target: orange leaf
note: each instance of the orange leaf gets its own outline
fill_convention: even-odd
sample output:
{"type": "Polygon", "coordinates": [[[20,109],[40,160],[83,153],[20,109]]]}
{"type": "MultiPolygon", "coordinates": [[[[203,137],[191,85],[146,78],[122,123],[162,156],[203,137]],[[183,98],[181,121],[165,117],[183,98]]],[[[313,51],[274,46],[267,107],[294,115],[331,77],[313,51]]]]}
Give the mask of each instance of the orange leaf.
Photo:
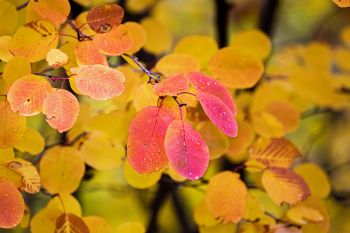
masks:
{"type": "Polygon", "coordinates": [[[270,168],[265,170],[262,176],[262,184],[267,193],[273,201],[277,204],[288,203],[286,204],[294,205],[301,201],[305,199],[310,195],[310,191],[305,182],[302,178],[290,170],[283,168],[270,168]]]}
{"type": "Polygon", "coordinates": [[[159,170],[165,167],[168,163],[167,155],[166,155],[164,147],[164,140],[167,129],[169,125],[175,118],[175,116],[163,108],[153,107],[146,107],[139,112],[133,120],[130,126],[129,131],[127,152],[130,165],[139,173],[151,173],[159,170]]]}
{"type": "Polygon", "coordinates": [[[87,22],[90,27],[90,28],[99,33],[105,33],[111,30],[113,28],[111,27],[116,27],[120,25],[122,20],[124,16],[124,12],[123,8],[116,4],[107,4],[109,5],[104,5],[98,6],[90,10],[87,16],[87,22]]]}
{"type": "Polygon", "coordinates": [[[182,92],[186,91],[189,87],[189,81],[187,77],[183,74],[178,74],[180,75],[176,75],[170,76],[158,83],[153,86],[153,91],[156,95],[161,96],[165,96],[167,95],[172,96],[176,96],[181,92],[182,92]]]}
{"type": "Polygon", "coordinates": [[[49,94],[53,90],[50,83],[45,79],[39,76],[33,75],[27,75],[17,80],[16,80],[10,88],[8,94],[8,100],[10,104],[13,111],[17,112],[21,115],[26,116],[30,116],[35,115],[41,112],[42,110],[43,103],[45,99],[49,94]]]}
{"type": "Polygon", "coordinates": [[[78,43],[74,51],[74,52],[76,56],[76,60],[78,65],[90,65],[97,64],[108,65],[108,63],[106,57],[100,53],[98,49],[96,47],[93,41],[83,41],[79,43],[78,43]]]}
{"type": "Polygon", "coordinates": [[[89,230],[83,219],[74,214],[70,213],[62,213],[56,220],[56,226],[55,233],[89,233],[89,230]]]}
{"type": "Polygon", "coordinates": [[[190,72],[199,71],[200,69],[200,65],[197,59],[191,55],[178,53],[173,53],[167,55],[163,57],[158,61],[156,65],[156,69],[161,73],[167,76],[185,73],[186,74],[190,72]]]}
{"type": "Polygon", "coordinates": [[[33,10],[44,19],[46,19],[52,22],[57,26],[65,22],[70,12],[70,4],[68,0],[32,0],[30,5],[31,5],[33,10]]]}
{"type": "Polygon", "coordinates": [[[244,183],[240,179],[238,174],[229,171],[225,171],[216,174],[210,179],[206,194],[205,199],[208,209],[215,218],[217,218],[224,223],[230,223],[228,222],[238,223],[242,219],[246,207],[246,203],[247,189],[244,183]]]}
{"type": "Polygon", "coordinates": [[[68,91],[63,89],[58,89],[60,90],[56,90],[48,95],[43,104],[43,112],[46,116],[46,120],[50,126],[56,129],[61,133],[68,130],[73,126],[76,121],[79,114],[80,107],[77,98],[73,94],[68,91]]]}
{"type": "Polygon", "coordinates": [[[5,179],[0,177],[0,204],[1,208],[0,215],[0,228],[12,228],[19,224],[23,216],[25,207],[24,201],[22,196],[13,183],[9,182],[5,179]]]}
{"type": "Polygon", "coordinates": [[[260,138],[252,147],[249,151],[250,159],[254,159],[261,162],[267,166],[272,167],[288,168],[292,165],[293,160],[301,156],[301,154],[294,144],[293,144],[288,140],[284,138],[276,138],[268,139],[260,138]]]}
{"type": "Polygon", "coordinates": [[[86,65],[71,69],[71,72],[76,75],[74,78],[77,89],[83,94],[88,96],[95,100],[104,100],[112,98],[121,95],[124,90],[125,86],[125,78],[123,74],[119,71],[103,65],[96,64],[94,65],[86,65]]]}
{"type": "Polygon", "coordinates": [[[178,173],[182,176],[192,180],[195,180],[201,177],[207,169],[209,161],[209,149],[207,145],[198,132],[194,130],[190,124],[185,123],[181,120],[174,120],[169,126],[165,138],[164,145],[166,153],[172,167],[178,173]]]}
{"type": "Polygon", "coordinates": [[[350,7],[350,0],[334,0],[332,1],[338,5],[338,6],[343,8],[346,7],[350,7]]]}

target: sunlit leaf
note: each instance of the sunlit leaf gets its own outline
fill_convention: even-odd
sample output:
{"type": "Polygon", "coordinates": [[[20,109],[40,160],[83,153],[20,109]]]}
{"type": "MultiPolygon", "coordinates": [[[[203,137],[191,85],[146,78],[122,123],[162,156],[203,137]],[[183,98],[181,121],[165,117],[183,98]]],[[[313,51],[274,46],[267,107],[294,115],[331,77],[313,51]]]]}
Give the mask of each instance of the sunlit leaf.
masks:
{"type": "Polygon", "coordinates": [[[40,162],[40,176],[42,180],[42,184],[45,189],[52,194],[61,193],[65,194],[74,192],[77,189],[85,171],[84,163],[78,152],[74,149],[69,147],[63,147],[57,146],[47,150],[40,162]]]}
{"type": "Polygon", "coordinates": [[[199,226],[210,227],[219,224],[219,221],[215,219],[209,211],[206,204],[205,199],[204,199],[200,201],[195,208],[194,213],[194,217],[195,221],[199,226]]]}
{"type": "Polygon", "coordinates": [[[59,25],[63,23],[67,18],[70,12],[70,4],[68,0],[31,0],[31,5],[30,5],[34,11],[44,19],[46,19],[50,21],[56,25],[59,25]]]}
{"type": "Polygon", "coordinates": [[[26,116],[30,116],[38,114],[42,111],[43,103],[46,98],[53,90],[50,83],[46,79],[36,75],[27,75],[15,81],[9,90],[8,95],[8,100],[11,106],[11,109],[15,112],[17,112],[21,115],[26,116]]]}
{"type": "Polygon", "coordinates": [[[17,114],[12,111],[10,105],[6,102],[0,102],[0,148],[2,148],[13,147],[21,138],[24,134],[26,130],[26,118],[17,114]]]}
{"type": "Polygon", "coordinates": [[[2,23],[0,27],[0,35],[12,35],[14,32],[16,28],[17,23],[19,16],[17,11],[16,10],[16,6],[10,1],[0,1],[0,18],[2,19],[6,19],[6,23],[2,23]]]}
{"type": "Polygon", "coordinates": [[[79,149],[81,156],[85,162],[90,166],[98,170],[110,170],[116,168],[121,165],[122,159],[125,155],[125,151],[124,147],[119,141],[113,140],[107,135],[103,133],[96,132],[92,132],[86,136],[86,138],[80,145],[79,149]]]}
{"type": "Polygon", "coordinates": [[[223,223],[227,223],[231,222],[235,223],[239,222],[242,218],[246,207],[246,203],[247,189],[244,183],[240,179],[238,174],[229,171],[226,171],[215,174],[210,180],[207,190],[205,198],[206,203],[209,210],[213,216],[223,223]]]}
{"type": "Polygon", "coordinates": [[[163,168],[168,164],[168,159],[164,147],[164,140],[167,129],[169,125],[175,118],[173,115],[163,108],[153,107],[146,107],[137,114],[130,125],[127,147],[128,160],[133,168],[140,173],[150,173],[158,171],[163,168]]]}
{"type": "Polygon", "coordinates": [[[13,56],[9,49],[10,43],[12,37],[10,36],[0,36],[0,60],[5,61],[3,62],[8,62],[13,56]]]}
{"type": "Polygon", "coordinates": [[[163,57],[158,61],[156,65],[156,69],[163,74],[167,76],[186,73],[192,72],[199,71],[200,67],[199,66],[199,62],[193,56],[185,54],[176,53],[172,53],[163,57]]]}
{"type": "Polygon", "coordinates": [[[143,26],[146,31],[147,38],[144,47],[145,50],[149,52],[157,55],[162,53],[166,51],[170,48],[172,41],[171,35],[168,29],[161,23],[157,20],[152,18],[146,18],[141,21],[141,25],[143,26]],[[158,36],[161,35],[163,36],[158,36]]]}
{"type": "Polygon", "coordinates": [[[299,176],[293,172],[287,169],[281,168],[270,168],[265,170],[262,176],[262,184],[266,191],[273,201],[277,204],[288,203],[286,204],[294,205],[303,200],[307,198],[310,194],[310,192],[304,180],[299,176]]]}
{"type": "Polygon", "coordinates": [[[90,65],[97,64],[108,65],[108,63],[106,57],[99,52],[94,43],[95,42],[89,41],[83,41],[79,43],[78,43],[74,51],[76,58],[77,64],[80,65],[90,65]]]}
{"type": "MultiPolygon", "coordinates": [[[[318,222],[309,222],[301,227],[302,232],[305,233],[325,233],[329,232],[330,226],[330,217],[327,209],[323,201],[317,197],[311,196],[304,201],[298,204],[297,206],[303,206],[307,208],[311,208],[316,210],[323,216],[323,220],[318,222]]],[[[320,218],[317,219],[320,220],[320,218]]]]}
{"type": "Polygon", "coordinates": [[[132,54],[137,52],[145,45],[147,38],[146,32],[144,28],[139,24],[135,22],[130,22],[130,21],[123,24],[125,25],[128,32],[131,36],[133,40],[133,44],[132,46],[127,52],[132,54]]]}
{"type": "Polygon", "coordinates": [[[195,180],[201,177],[207,169],[209,161],[209,149],[207,145],[198,132],[193,129],[191,125],[180,120],[174,120],[169,126],[166,133],[164,144],[165,150],[171,166],[177,172],[181,175],[191,180],[195,180]]]}
{"type": "Polygon", "coordinates": [[[324,218],[320,212],[316,209],[300,205],[292,207],[287,211],[286,215],[289,220],[296,224],[303,225],[307,223],[308,221],[315,222],[320,222],[324,220],[324,218]]]}
{"type": "Polygon", "coordinates": [[[130,0],[126,2],[126,8],[132,13],[139,13],[143,12],[149,8],[153,6],[153,4],[157,1],[155,0],[130,0]]]}
{"type": "Polygon", "coordinates": [[[113,233],[113,231],[109,223],[103,218],[96,216],[87,216],[89,217],[84,217],[83,220],[87,226],[89,230],[89,233],[113,233]]]}
{"type": "Polygon", "coordinates": [[[237,111],[235,103],[233,101],[231,93],[221,84],[217,81],[199,72],[193,72],[188,75],[191,83],[194,86],[197,91],[209,93],[216,96],[217,97],[223,101],[230,109],[234,115],[235,115],[237,111]]]}
{"type": "Polygon", "coordinates": [[[186,91],[189,87],[189,81],[187,76],[183,74],[180,74],[176,75],[170,76],[158,83],[153,86],[153,91],[156,95],[161,96],[169,95],[170,96],[176,96],[180,93],[186,91]]]}
{"type": "Polygon", "coordinates": [[[273,115],[266,112],[260,112],[258,113],[253,113],[251,117],[252,117],[252,125],[256,133],[266,138],[278,138],[283,137],[285,133],[284,128],[281,122],[274,116],[273,115]]]}
{"type": "Polygon", "coordinates": [[[14,159],[14,157],[15,157],[13,148],[0,148],[0,162],[5,162],[3,161],[14,159]]]}
{"type": "Polygon", "coordinates": [[[107,32],[111,30],[111,28],[119,26],[124,16],[124,12],[123,8],[116,4],[106,4],[108,5],[104,5],[98,6],[90,10],[87,16],[87,21],[90,27],[95,31],[99,33],[103,33],[107,32]]]}
{"type": "Polygon", "coordinates": [[[152,106],[156,105],[158,100],[158,96],[157,96],[153,93],[152,88],[150,85],[146,84],[142,84],[142,85],[138,87],[135,91],[135,95],[133,100],[133,104],[137,112],[148,106],[152,106]]]}
{"type": "Polygon", "coordinates": [[[118,25],[120,26],[114,28],[110,31],[106,33],[101,34],[97,34],[94,38],[94,43],[101,53],[111,56],[118,56],[126,52],[131,49],[133,45],[133,41],[132,34],[128,31],[126,26],[124,25],[118,25]]]}
{"type": "Polygon", "coordinates": [[[69,60],[69,58],[67,54],[66,54],[62,51],[58,49],[52,49],[47,53],[46,57],[46,61],[47,61],[49,66],[55,68],[59,68],[64,66],[68,64],[69,60]]]}
{"type": "Polygon", "coordinates": [[[18,79],[23,76],[28,75],[31,73],[31,68],[29,60],[23,57],[19,56],[15,56],[8,61],[4,68],[3,74],[4,86],[5,93],[7,93],[12,84],[18,79]]]}
{"type": "Polygon", "coordinates": [[[210,59],[213,55],[217,52],[218,48],[217,42],[211,37],[207,36],[191,35],[183,38],[177,43],[174,49],[175,54],[176,53],[181,53],[191,55],[196,58],[199,62],[201,68],[205,68],[207,66],[210,59]]]}
{"type": "Polygon", "coordinates": [[[117,233],[145,233],[146,231],[144,227],[140,222],[133,221],[131,222],[126,222],[120,225],[117,229],[117,233]]]}
{"type": "Polygon", "coordinates": [[[252,195],[248,194],[247,196],[246,203],[246,207],[245,212],[243,218],[250,221],[255,221],[261,219],[264,215],[264,211],[261,205],[258,200],[254,197],[252,195]]]}
{"type": "Polygon", "coordinates": [[[243,49],[235,47],[225,47],[227,48],[220,49],[212,58],[209,63],[208,68],[212,73],[213,77],[218,80],[226,86],[233,88],[248,88],[254,86],[258,82],[261,77],[264,70],[264,67],[262,63],[255,54],[248,50],[243,49]]]}
{"type": "Polygon", "coordinates": [[[227,135],[231,137],[236,137],[238,132],[237,124],[235,120],[234,115],[230,108],[220,99],[214,95],[207,93],[203,92],[199,92],[195,95],[199,101],[200,102],[203,109],[211,121],[223,132],[227,135]]]}
{"type": "Polygon", "coordinates": [[[348,0],[334,0],[332,1],[340,7],[350,7],[350,1],[348,0]]]}
{"type": "Polygon", "coordinates": [[[124,91],[125,85],[125,78],[123,74],[119,71],[111,68],[107,66],[97,64],[95,65],[86,65],[71,69],[72,73],[77,75],[74,77],[77,88],[81,93],[90,97],[95,100],[104,100],[112,98],[120,95],[124,91]]]}
{"type": "Polygon", "coordinates": [[[70,129],[76,121],[79,114],[80,106],[79,108],[79,103],[77,99],[73,94],[66,90],[62,89],[56,89],[47,96],[44,101],[43,106],[43,112],[46,116],[46,120],[50,126],[57,130],[61,133],[70,129]]]}
{"type": "MultiPolygon", "coordinates": [[[[17,173],[11,169],[7,167],[2,163],[0,163],[0,177],[5,179],[15,185],[17,189],[18,188],[21,187],[22,183],[22,176],[17,173]]],[[[5,160],[4,162],[6,162],[5,160]]]]}
{"type": "Polygon", "coordinates": [[[232,232],[236,232],[236,224],[230,223],[226,223],[228,224],[220,224],[213,226],[209,227],[205,227],[201,226],[199,228],[199,232],[202,233],[221,233],[232,232]]]}
{"type": "Polygon", "coordinates": [[[26,204],[25,206],[24,213],[21,221],[19,225],[22,228],[28,228],[29,224],[30,224],[31,216],[30,210],[26,204]]]}
{"type": "Polygon", "coordinates": [[[255,142],[249,151],[250,159],[255,159],[261,162],[267,166],[272,167],[288,168],[292,165],[293,160],[301,156],[300,152],[294,144],[288,140],[283,138],[278,138],[269,139],[259,138],[258,142],[255,142]]]}
{"type": "Polygon", "coordinates": [[[18,158],[12,160],[4,162],[3,164],[10,169],[22,176],[22,184],[20,187],[20,189],[26,192],[33,194],[39,192],[41,187],[40,177],[37,170],[33,164],[25,160],[18,158]]]}
{"type": "Polygon", "coordinates": [[[10,50],[14,55],[18,56],[22,56],[26,58],[31,62],[36,62],[44,59],[49,51],[57,46],[58,40],[57,32],[55,28],[51,23],[44,21],[35,21],[28,23],[19,28],[13,36],[10,43],[10,50]]]}
{"type": "Polygon", "coordinates": [[[15,185],[3,178],[0,178],[0,197],[1,195],[0,202],[1,209],[0,216],[0,228],[12,228],[19,224],[23,216],[25,206],[24,201],[22,196],[15,186],[15,185]]]}
{"type": "Polygon", "coordinates": [[[89,233],[89,230],[87,226],[84,222],[83,219],[71,213],[63,213],[63,214],[59,216],[56,220],[56,226],[55,233],[89,233]]]}
{"type": "Polygon", "coordinates": [[[148,188],[156,184],[160,179],[162,174],[162,170],[153,173],[147,174],[141,174],[135,171],[133,167],[132,168],[128,161],[127,160],[124,164],[124,177],[129,185],[135,188],[139,189],[143,189],[148,188]]]}
{"type": "Polygon", "coordinates": [[[117,98],[117,101],[126,102],[128,102],[133,99],[134,95],[136,94],[136,90],[142,83],[142,76],[137,71],[136,73],[132,66],[127,65],[125,66],[120,66],[116,69],[123,73],[126,78],[127,76],[125,83],[125,89],[123,93],[117,98]]]}

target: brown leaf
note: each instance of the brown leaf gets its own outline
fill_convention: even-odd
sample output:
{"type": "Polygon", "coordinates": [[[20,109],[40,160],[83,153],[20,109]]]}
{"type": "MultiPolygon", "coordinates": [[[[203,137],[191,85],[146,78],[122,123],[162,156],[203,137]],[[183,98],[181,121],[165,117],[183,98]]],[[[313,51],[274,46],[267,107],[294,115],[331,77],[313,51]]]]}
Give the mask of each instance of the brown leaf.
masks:
{"type": "Polygon", "coordinates": [[[55,233],[89,233],[89,230],[87,226],[81,218],[73,214],[69,213],[62,213],[56,220],[56,226],[55,233]]]}
{"type": "Polygon", "coordinates": [[[109,31],[114,27],[119,26],[124,16],[124,10],[119,5],[115,4],[107,4],[109,5],[104,5],[96,7],[90,10],[87,16],[87,21],[89,26],[95,31],[99,33],[104,33],[109,31]]]}

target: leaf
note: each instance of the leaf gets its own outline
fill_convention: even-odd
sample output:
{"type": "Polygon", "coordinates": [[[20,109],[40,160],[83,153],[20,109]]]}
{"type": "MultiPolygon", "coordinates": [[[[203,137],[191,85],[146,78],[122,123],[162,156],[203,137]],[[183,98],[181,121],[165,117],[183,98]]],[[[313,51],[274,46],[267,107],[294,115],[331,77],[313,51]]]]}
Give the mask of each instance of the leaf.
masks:
{"type": "Polygon", "coordinates": [[[87,226],[89,230],[89,233],[113,233],[113,231],[109,223],[103,218],[96,216],[86,216],[88,217],[83,217],[83,220],[87,226]]]}
{"type": "Polygon", "coordinates": [[[310,190],[310,193],[314,196],[322,198],[327,198],[330,193],[331,189],[329,178],[326,173],[321,167],[316,164],[312,163],[302,163],[293,168],[293,171],[304,179],[306,183],[310,190]]]}
{"type": "Polygon", "coordinates": [[[260,112],[258,113],[251,113],[252,122],[252,126],[253,126],[255,132],[265,138],[279,138],[284,136],[285,134],[284,128],[282,124],[276,117],[269,113],[265,112],[260,112]]]}
{"type": "Polygon", "coordinates": [[[19,15],[14,4],[13,5],[11,1],[1,1],[0,4],[0,18],[2,19],[6,19],[6,23],[2,23],[0,27],[0,35],[11,35],[15,32],[19,16],[19,15]]]}
{"type": "Polygon", "coordinates": [[[20,116],[12,111],[10,105],[6,102],[0,102],[0,148],[4,148],[13,147],[21,138],[25,132],[26,130],[26,118],[22,116],[20,116]]]}
{"type": "Polygon", "coordinates": [[[15,157],[13,148],[4,148],[6,149],[0,148],[0,163],[4,161],[14,159],[14,157],[15,157]]]}
{"type": "Polygon", "coordinates": [[[153,86],[153,91],[156,95],[161,96],[165,96],[167,95],[172,96],[176,96],[180,93],[186,91],[189,87],[189,81],[187,77],[183,74],[178,74],[180,75],[176,75],[170,76],[158,83],[153,86]]]}
{"type": "Polygon", "coordinates": [[[42,135],[37,131],[31,128],[27,128],[24,134],[21,138],[14,146],[16,149],[22,152],[27,152],[33,155],[36,155],[43,151],[45,147],[45,141],[42,135]]]}
{"type": "Polygon", "coordinates": [[[132,47],[126,52],[133,54],[137,53],[145,44],[146,43],[147,37],[145,29],[139,24],[135,22],[131,22],[129,21],[124,24],[128,33],[129,34],[130,34],[133,40],[133,44],[132,47]]]}
{"type": "Polygon", "coordinates": [[[1,208],[0,215],[0,228],[12,228],[19,224],[23,216],[25,206],[24,201],[22,196],[13,183],[9,182],[5,179],[0,177],[0,204],[1,208]]]}
{"type": "Polygon", "coordinates": [[[144,83],[135,90],[135,95],[133,99],[133,104],[137,112],[138,111],[139,111],[146,107],[154,105],[157,105],[158,97],[153,93],[152,88],[150,85],[144,83]]]}
{"type": "Polygon", "coordinates": [[[83,159],[85,163],[97,170],[101,171],[114,169],[118,167],[122,164],[122,160],[125,155],[125,150],[123,145],[119,141],[113,140],[107,134],[95,131],[87,135],[85,140],[80,144],[79,149],[80,154],[83,159]]]}
{"type": "Polygon", "coordinates": [[[101,53],[102,53],[109,56],[118,56],[126,52],[132,48],[133,44],[133,39],[130,32],[128,32],[127,27],[124,25],[118,25],[120,26],[114,28],[110,31],[106,33],[96,35],[93,40],[95,45],[101,53]]]}
{"type": "Polygon", "coordinates": [[[83,161],[79,154],[75,149],[68,147],[63,147],[57,146],[47,150],[40,162],[40,176],[42,180],[42,184],[45,189],[52,194],[68,194],[73,192],[77,189],[84,174],[85,170],[85,166],[83,161]]]}
{"type": "Polygon", "coordinates": [[[61,133],[69,130],[73,126],[76,121],[78,117],[80,108],[79,103],[76,97],[70,92],[66,90],[62,89],[57,89],[49,94],[45,99],[43,106],[43,112],[46,116],[46,120],[51,127],[58,130],[61,133]]]}
{"type": "Polygon", "coordinates": [[[259,59],[263,60],[267,58],[270,53],[272,49],[272,45],[270,40],[268,36],[262,31],[255,29],[250,29],[252,30],[247,30],[239,32],[238,33],[231,36],[230,44],[237,47],[247,49],[252,52],[259,57],[259,59]]]}
{"type": "Polygon", "coordinates": [[[55,68],[59,68],[64,66],[68,64],[69,60],[69,58],[67,54],[62,51],[58,49],[52,49],[47,53],[46,58],[46,60],[49,66],[55,68]]]}
{"type": "Polygon", "coordinates": [[[134,221],[129,221],[131,222],[126,222],[120,225],[117,229],[117,233],[145,233],[146,231],[144,227],[140,222],[134,221]]]}
{"type": "Polygon", "coordinates": [[[232,95],[227,88],[226,88],[221,84],[217,81],[205,75],[200,72],[193,72],[188,75],[191,83],[195,88],[198,92],[203,92],[211,94],[219,98],[224,103],[228,106],[234,115],[236,115],[237,111],[237,107],[232,98],[232,95]]]}
{"type": "Polygon", "coordinates": [[[153,54],[158,55],[166,51],[171,48],[170,47],[172,42],[172,38],[170,33],[169,31],[162,23],[155,19],[148,17],[150,18],[146,18],[141,21],[141,26],[143,26],[146,31],[146,35],[147,37],[146,42],[144,46],[145,51],[146,51],[153,54]],[[161,37],[158,35],[162,35],[161,37]]]}
{"type": "Polygon", "coordinates": [[[175,53],[179,53],[186,54],[190,55],[194,57],[199,61],[201,69],[202,68],[206,68],[211,57],[217,52],[218,48],[217,42],[211,37],[207,36],[197,35],[192,35],[184,37],[175,45],[174,52],[175,53]]]}
{"type": "Polygon", "coordinates": [[[216,174],[210,179],[205,198],[206,203],[210,213],[222,223],[237,223],[242,219],[246,207],[246,203],[247,189],[244,183],[240,179],[238,174],[229,171],[225,171],[216,174]]]}
{"type": "Polygon", "coordinates": [[[10,43],[10,51],[16,56],[22,56],[26,58],[31,62],[36,62],[44,59],[49,51],[57,46],[58,42],[58,37],[57,32],[55,28],[51,23],[44,21],[33,21],[26,24],[19,28],[13,36],[10,43]]]}
{"type": "Polygon", "coordinates": [[[15,56],[10,59],[7,63],[4,68],[3,74],[4,86],[5,93],[7,93],[14,82],[23,76],[31,74],[31,68],[29,60],[23,57],[19,56],[15,56]]]}
{"type": "Polygon", "coordinates": [[[124,164],[124,177],[128,184],[134,188],[139,189],[143,189],[151,187],[155,185],[160,179],[162,174],[162,170],[153,173],[147,174],[141,174],[134,170],[134,169],[127,160],[124,164]]]}
{"type": "Polygon", "coordinates": [[[172,114],[163,108],[153,107],[146,107],[140,111],[132,121],[129,129],[129,133],[127,147],[128,160],[131,166],[139,173],[150,173],[158,171],[165,167],[168,163],[168,159],[164,147],[164,141],[166,132],[169,125],[175,118],[172,114]]]}
{"type": "Polygon", "coordinates": [[[273,201],[277,204],[288,203],[286,204],[294,205],[303,200],[307,198],[310,194],[310,192],[304,180],[299,176],[293,172],[287,169],[283,168],[270,168],[265,170],[262,176],[262,184],[264,188],[273,201]]]}
{"type": "Polygon", "coordinates": [[[268,167],[273,167],[288,168],[292,165],[293,160],[301,156],[300,152],[294,144],[288,140],[284,138],[273,138],[271,139],[259,138],[257,142],[255,142],[249,151],[250,159],[254,159],[262,163],[268,167]]]}
{"type": "Polygon", "coordinates": [[[206,204],[205,199],[202,199],[196,206],[194,212],[194,219],[197,225],[207,227],[211,227],[219,224],[219,221],[216,220],[209,211],[206,204]]]}
{"type": "Polygon", "coordinates": [[[209,93],[201,92],[197,92],[196,96],[199,102],[200,102],[203,109],[209,118],[222,132],[231,137],[236,137],[238,132],[237,124],[234,118],[234,116],[230,108],[220,99],[214,95],[213,95],[209,93]]]}
{"type": "Polygon", "coordinates": [[[233,47],[232,46],[220,49],[211,59],[207,68],[211,71],[214,78],[219,81],[227,87],[234,88],[249,88],[255,85],[259,81],[262,76],[264,70],[264,66],[257,56],[250,51],[245,49],[233,47]]]}
{"type": "Polygon", "coordinates": [[[22,184],[20,187],[20,189],[28,193],[33,194],[37,193],[40,191],[41,185],[40,177],[37,170],[33,164],[25,160],[18,158],[12,160],[4,162],[3,164],[10,169],[22,176],[22,184]]]}
{"type": "Polygon", "coordinates": [[[10,43],[12,36],[0,36],[0,60],[5,61],[3,62],[8,62],[13,56],[9,49],[10,43]]]}
{"type": "Polygon", "coordinates": [[[253,222],[254,221],[260,220],[264,215],[264,211],[261,205],[258,200],[254,197],[252,195],[248,194],[247,196],[246,203],[246,207],[243,219],[248,220],[253,222]]]}
{"type": "Polygon", "coordinates": [[[76,58],[77,63],[79,66],[84,65],[90,65],[97,64],[106,65],[107,67],[108,63],[106,57],[100,53],[93,41],[83,41],[78,43],[74,51],[76,58]]]}
{"type": "Polygon", "coordinates": [[[83,94],[86,95],[95,100],[104,100],[112,98],[121,95],[124,90],[125,86],[125,78],[123,74],[119,71],[111,68],[107,66],[97,64],[95,65],[86,65],[71,69],[71,72],[77,75],[73,78],[75,79],[77,89],[83,94]]]}
{"type": "Polygon", "coordinates": [[[333,0],[334,3],[338,5],[337,6],[344,8],[346,7],[350,7],[350,0],[333,0]]]}
{"type": "Polygon", "coordinates": [[[30,5],[34,11],[44,19],[46,19],[50,21],[56,25],[57,26],[65,22],[70,12],[70,4],[68,0],[31,0],[31,4],[30,5]]]}
{"type": "Polygon", "coordinates": [[[89,230],[87,226],[84,222],[83,219],[71,213],[63,213],[63,214],[59,216],[56,220],[56,226],[55,233],[89,233],[89,230]]]}
{"type": "Polygon", "coordinates": [[[156,68],[158,71],[166,76],[170,76],[180,74],[186,74],[190,72],[200,71],[199,62],[193,56],[185,54],[175,53],[171,53],[173,54],[166,55],[159,60],[156,65],[156,68]]]}
{"type": "Polygon", "coordinates": [[[30,116],[38,114],[42,111],[44,101],[49,94],[53,89],[50,83],[45,79],[39,76],[30,74],[32,75],[27,75],[21,78],[14,82],[10,89],[8,93],[8,100],[11,106],[11,108],[14,112],[18,112],[21,115],[26,116],[30,116]]]}
{"type": "Polygon", "coordinates": [[[292,207],[287,211],[286,216],[292,223],[294,223],[299,225],[303,225],[307,223],[308,221],[315,222],[320,222],[324,220],[324,218],[322,214],[316,209],[305,206],[299,205],[297,206],[292,207]]]}
{"type": "Polygon", "coordinates": [[[108,4],[104,5],[98,6],[90,10],[87,15],[87,22],[90,27],[90,28],[99,33],[105,33],[109,31],[114,27],[116,27],[120,25],[124,16],[124,12],[123,8],[116,4],[108,4]]]}
{"type": "Polygon", "coordinates": [[[174,170],[182,176],[187,178],[191,180],[195,180],[202,177],[208,166],[209,162],[209,149],[207,145],[198,132],[194,130],[190,124],[186,123],[181,120],[174,120],[169,126],[166,133],[164,144],[165,150],[171,166],[174,170]]]}

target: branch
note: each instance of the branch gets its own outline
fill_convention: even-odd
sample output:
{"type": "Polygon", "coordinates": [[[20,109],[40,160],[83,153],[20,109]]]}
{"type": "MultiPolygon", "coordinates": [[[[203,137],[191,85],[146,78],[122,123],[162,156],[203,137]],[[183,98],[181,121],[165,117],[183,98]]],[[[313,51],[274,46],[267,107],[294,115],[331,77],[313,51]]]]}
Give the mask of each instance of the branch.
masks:
{"type": "Polygon", "coordinates": [[[266,0],[262,8],[260,16],[259,24],[259,28],[268,35],[271,36],[273,31],[274,21],[275,23],[275,18],[279,3],[279,0],[266,0]]]}
{"type": "Polygon", "coordinates": [[[28,6],[29,2],[28,0],[27,2],[25,2],[22,4],[16,7],[17,12],[18,11],[28,6]]]}
{"type": "Polygon", "coordinates": [[[77,33],[77,37],[78,41],[93,40],[92,37],[87,35],[80,30],[73,22],[70,18],[67,18],[66,22],[68,23],[73,30],[77,33]]]}
{"type": "Polygon", "coordinates": [[[149,82],[150,84],[152,80],[156,83],[159,83],[160,81],[160,74],[153,72],[149,70],[145,67],[142,64],[138,59],[136,56],[129,54],[125,54],[127,53],[123,54],[123,55],[133,60],[138,67],[146,74],[147,74],[150,79],[149,82]]]}

